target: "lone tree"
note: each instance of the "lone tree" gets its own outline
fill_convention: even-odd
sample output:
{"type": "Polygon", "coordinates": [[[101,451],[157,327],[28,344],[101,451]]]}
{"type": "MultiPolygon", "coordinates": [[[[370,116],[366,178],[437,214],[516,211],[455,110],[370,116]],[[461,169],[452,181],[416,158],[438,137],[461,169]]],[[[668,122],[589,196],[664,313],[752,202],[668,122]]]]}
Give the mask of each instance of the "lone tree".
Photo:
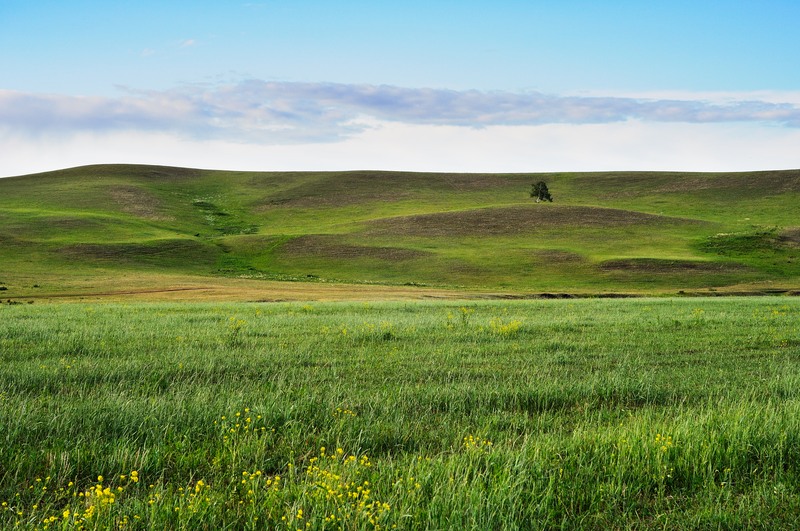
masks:
{"type": "Polygon", "coordinates": [[[530,197],[535,197],[537,203],[538,203],[544,200],[552,203],[553,199],[544,181],[540,181],[533,185],[530,193],[530,197]]]}

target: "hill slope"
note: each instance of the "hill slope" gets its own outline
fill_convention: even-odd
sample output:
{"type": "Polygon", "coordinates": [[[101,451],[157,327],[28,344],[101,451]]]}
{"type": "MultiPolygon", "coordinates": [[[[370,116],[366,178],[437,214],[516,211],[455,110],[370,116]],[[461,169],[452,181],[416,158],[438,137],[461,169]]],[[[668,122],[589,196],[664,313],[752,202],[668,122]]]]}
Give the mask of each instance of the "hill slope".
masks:
{"type": "Polygon", "coordinates": [[[112,279],[121,286],[166,273],[172,278],[228,277],[412,285],[523,293],[559,291],[578,293],[607,291],[658,292],[731,286],[794,288],[800,287],[800,215],[800,170],[726,174],[676,173],[438,174],[391,172],[228,172],[152,166],[98,165],[0,180],[0,287],[2,296],[33,295],[34,284],[51,293],[86,290],[96,278],[112,279]],[[545,179],[556,202],[536,205],[527,195],[532,182],[545,179]]]}

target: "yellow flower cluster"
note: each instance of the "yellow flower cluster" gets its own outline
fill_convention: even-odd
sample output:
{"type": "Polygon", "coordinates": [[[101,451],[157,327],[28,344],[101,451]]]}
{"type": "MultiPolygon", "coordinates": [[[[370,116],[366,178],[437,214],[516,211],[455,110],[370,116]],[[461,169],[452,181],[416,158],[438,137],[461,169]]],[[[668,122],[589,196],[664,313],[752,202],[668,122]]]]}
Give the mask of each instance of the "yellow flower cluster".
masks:
{"type": "MultiPolygon", "coordinates": [[[[475,308],[463,306],[458,309],[458,316],[461,322],[461,326],[466,328],[470,323],[471,316],[475,313],[475,308]]],[[[452,312],[448,312],[447,317],[446,328],[450,330],[454,329],[454,322],[457,316],[452,312]]]]}
{"type": "Polygon", "coordinates": [[[490,327],[493,333],[503,336],[513,336],[518,333],[522,324],[522,321],[515,319],[505,323],[500,317],[493,317],[490,322],[490,327]]]}
{"type": "Polygon", "coordinates": [[[242,334],[243,328],[246,324],[246,321],[239,319],[235,317],[230,317],[228,326],[227,335],[227,341],[230,346],[235,346],[239,345],[242,341],[242,334]]]}
{"type": "MultiPolygon", "coordinates": [[[[100,525],[94,521],[108,510],[115,504],[119,495],[123,493],[125,489],[121,483],[116,487],[105,483],[105,478],[101,475],[97,477],[97,483],[85,490],[74,490],[70,496],[77,502],[77,506],[68,506],[60,510],[60,513],[47,516],[41,520],[42,529],[47,529],[54,527],[68,528],[80,530],[100,525]]],[[[127,474],[123,474],[119,476],[120,481],[127,481],[126,486],[139,482],[138,471],[134,470],[127,474]]],[[[124,527],[129,523],[130,519],[127,515],[123,515],[118,521],[119,527],[124,527]]],[[[37,484],[42,484],[41,491],[46,493],[49,476],[43,481],[37,477],[37,484]]],[[[60,488],[54,493],[58,497],[69,496],[68,491],[64,488],[60,488]]],[[[31,515],[38,509],[38,505],[31,506],[31,515]]],[[[74,488],[74,483],[69,481],[67,488],[74,488]]],[[[17,514],[23,517],[24,511],[18,509],[17,514]]],[[[137,515],[133,515],[134,521],[141,518],[137,515]]]]}
{"type": "MultiPolygon", "coordinates": [[[[116,496],[110,487],[104,487],[102,483],[104,477],[100,476],[98,478],[98,483],[92,488],[85,491],[84,495],[85,499],[92,501],[90,509],[92,505],[99,506],[112,505],[116,500],[116,496]]],[[[123,490],[122,487],[118,487],[120,493],[123,490]]]]}
{"type": "Polygon", "coordinates": [[[243,471],[239,487],[240,489],[240,498],[239,505],[244,505],[245,503],[254,504],[258,496],[264,493],[275,492],[279,491],[281,483],[281,476],[277,475],[270,477],[265,477],[260,469],[253,472],[243,471]]]}
{"type": "Polygon", "coordinates": [[[660,447],[661,452],[665,452],[670,449],[673,445],[672,436],[664,436],[658,432],[655,439],[655,444],[660,447]]]}
{"type": "Polygon", "coordinates": [[[459,309],[462,322],[462,324],[466,326],[468,324],[470,316],[475,312],[475,309],[469,307],[463,306],[459,309]]]}
{"type": "Polygon", "coordinates": [[[127,479],[134,483],[138,483],[139,481],[138,471],[134,470],[132,471],[131,471],[129,475],[125,475],[125,474],[120,475],[120,479],[121,481],[125,481],[127,479]]]}
{"type": "Polygon", "coordinates": [[[230,417],[223,415],[218,421],[214,421],[214,425],[219,426],[223,434],[223,440],[229,441],[230,437],[240,434],[248,433],[263,434],[267,432],[274,433],[275,429],[268,430],[262,423],[262,415],[252,415],[250,408],[245,408],[241,411],[237,411],[230,417]]]}
{"type": "Polygon", "coordinates": [[[183,494],[186,504],[186,510],[192,513],[198,513],[204,505],[212,502],[208,495],[208,492],[212,487],[202,479],[199,479],[195,484],[193,488],[191,486],[186,489],[179,488],[179,493],[183,494]]]}
{"type": "Polygon", "coordinates": [[[373,499],[371,486],[369,480],[360,477],[372,464],[368,456],[364,455],[359,457],[345,453],[341,447],[328,454],[325,447],[321,447],[319,455],[311,458],[305,472],[307,482],[311,488],[308,494],[312,499],[317,498],[325,502],[329,511],[324,518],[325,524],[338,523],[344,528],[357,527],[365,523],[375,529],[380,529],[391,507],[388,503],[373,499]]]}
{"type": "Polygon", "coordinates": [[[409,476],[406,478],[399,477],[395,482],[395,487],[406,487],[410,490],[419,490],[422,488],[420,483],[414,476],[409,476]]]}
{"type": "Polygon", "coordinates": [[[493,445],[492,441],[475,436],[471,435],[463,437],[463,441],[464,447],[468,450],[473,451],[488,452],[492,450],[493,445]]]}
{"type": "Polygon", "coordinates": [[[337,407],[333,414],[334,417],[337,418],[355,417],[358,415],[354,411],[345,408],[337,407]]]}

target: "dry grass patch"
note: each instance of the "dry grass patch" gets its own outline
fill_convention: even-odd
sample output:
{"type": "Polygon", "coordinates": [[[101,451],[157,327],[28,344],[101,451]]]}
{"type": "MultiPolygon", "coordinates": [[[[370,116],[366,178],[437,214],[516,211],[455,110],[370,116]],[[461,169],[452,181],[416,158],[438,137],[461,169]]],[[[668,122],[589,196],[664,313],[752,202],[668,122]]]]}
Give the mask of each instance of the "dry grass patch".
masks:
{"type": "Polygon", "coordinates": [[[694,224],[703,222],[681,218],[677,218],[624,210],[595,207],[543,205],[527,205],[525,206],[496,207],[459,211],[389,218],[365,223],[369,233],[380,235],[394,234],[402,235],[436,237],[513,235],[525,233],[533,233],[540,229],[549,229],[563,227],[599,228],[649,224],[694,224]]]}
{"type": "Polygon", "coordinates": [[[685,273],[689,272],[712,273],[732,273],[745,271],[749,268],[741,264],[686,260],[677,260],[642,258],[632,258],[606,261],[599,264],[599,269],[606,272],[619,271],[641,273],[685,273]]]}
{"type": "Polygon", "coordinates": [[[203,263],[211,263],[215,260],[207,251],[207,246],[197,241],[186,239],[176,239],[172,240],[163,240],[145,243],[112,243],[106,244],[86,243],[67,245],[60,249],[59,253],[71,259],[87,259],[114,262],[140,262],[155,259],[165,259],[164,264],[183,259],[203,263]]]}
{"type": "Polygon", "coordinates": [[[609,190],[599,197],[610,199],[614,198],[633,197],[642,195],[684,193],[688,190],[696,191],[715,190],[725,191],[738,190],[749,190],[759,196],[766,194],[779,194],[791,192],[800,192],[800,171],[768,171],[741,173],[719,173],[633,172],[594,173],[578,177],[573,181],[581,188],[609,190]]]}
{"type": "Polygon", "coordinates": [[[792,247],[796,247],[800,246],[800,227],[793,227],[785,230],[780,234],[778,238],[780,242],[784,244],[792,247]]]}
{"type": "Polygon", "coordinates": [[[309,282],[291,282],[162,274],[158,273],[148,274],[139,273],[122,278],[116,275],[105,276],[100,272],[84,279],[66,279],[59,281],[57,287],[51,288],[46,286],[40,290],[30,289],[14,295],[21,300],[43,302],[111,302],[122,301],[157,302],[161,301],[178,302],[257,302],[306,301],[373,301],[447,299],[472,299],[486,297],[484,292],[408,286],[397,286],[309,282]]]}
{"type": "Polygon", "coordinates": [[[48,218],[46,223],[48,228],[50,231],[61,230],[65,230],[69,231],[87,229],[95,229],[102,226],[102,223],[92,219],[80,218],[48,218]]]}
{"type": "Polygon", "coordinates": [[[143,189],[133,186],[119,185],[109,188],[108,193],[111,198],[120,208],[122,212],[144,219],[155,221],[174,221],[174,217],[163,212],[164,208],[159,199],[153,194],[143,189]]]}
{"type": "Polygon", "coordinates": [[[307,208],[312,207],[335,207],[374,202],[394,202],[415,197],[423,190],[467,192],[501,189],[515,183],[514,179],[507,175],[477,174],[439,174],[392,172],[356,171],[352,172],[332,173],[321,174],[318,178],[271,197],[261,206],[262,210],[271,206],[281,206],[307,208]]]}
{"type": "Polygon", "coordinates": [[[531,253],[535,260],[539,263],[566,264],[578,264],[586,261],[585,257],[577,253],[567,251],[542,249],[543,250],[536,250],[531,253]]]}
{"type": "Polygon", "coordinates": [[[289,257],[310,256],[338,259],[366,258],[391,261],[405,261],[424,257],[433,254],[428,252],[396,247],[377,247],[353,245],[340,242],[338,238],[322,235],[308,235],[295,238],[281,246],[280,252],[289,257]]]}

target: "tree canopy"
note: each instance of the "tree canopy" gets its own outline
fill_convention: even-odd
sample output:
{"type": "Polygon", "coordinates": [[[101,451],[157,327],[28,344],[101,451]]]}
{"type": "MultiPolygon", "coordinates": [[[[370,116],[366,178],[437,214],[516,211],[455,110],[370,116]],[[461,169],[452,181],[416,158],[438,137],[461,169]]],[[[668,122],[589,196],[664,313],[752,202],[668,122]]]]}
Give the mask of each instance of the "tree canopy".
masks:
{"type": "Polygon", "coordinates": [[[545,182],[544,181],[540,181],[535,184],[532,184],[532,188],[530,194],[532,198],[536,197],[536,202],[547,201],[552,202],[553,200],[551,195],[545,182]]]}

